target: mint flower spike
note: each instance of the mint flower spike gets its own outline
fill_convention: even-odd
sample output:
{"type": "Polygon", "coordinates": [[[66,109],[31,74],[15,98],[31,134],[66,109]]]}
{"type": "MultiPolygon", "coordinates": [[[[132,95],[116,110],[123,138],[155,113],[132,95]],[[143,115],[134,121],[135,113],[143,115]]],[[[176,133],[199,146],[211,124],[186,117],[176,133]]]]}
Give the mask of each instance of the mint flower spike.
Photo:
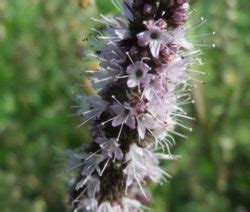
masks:
{"type": "MultiPolygon", "coordinates": [[[[201,51],[195,47],[205,46],[196,42],[192,43],[188,33],[205,23],[204,18],[194,26],[187,25],[189,5],[189,0],[125,0],[121,2],[117,0],[112,0],[114,6],[122,13],[118,17],[107,17],[101,14],[101,19],[92,19],[107,26],[105,34],[96,30],[97,34],[95,40],[99,39],[98,43],[102,47],[89,55],[100,61],[98,71],[87,71],[93,75],[93,84],[100,88],[98,95],[89,97],[81,95],[76,95],[76,102],[80,105],[71,107],[77,109],[76,113],[82,120],[79,126],[91,121],[91,132],[92,142],[77,151],[68,150],[66,155],[70,158],[67,171],[77,170],[78,175],[74,179],[71,188],[70,197],[71,207],[74,212],[135,212],[148,210],[147,206],[152,201],[151,194],[143,187],[147,184],[160,183],[168,180],[171,176],[159,166],[161,160],[175,161],[180,157],[171,153],[171,147],[175,145],[175,135],[184,138],[187,137],[179,132],[177,126],[189,131],[193,130],[183,123],[183,119],[194,120],[183,109],[184,105],[194,103],[190,93],[191,89],[198,80],[193,77],[191,73],[204,74],[201,70],[192,70],[191,65],[204,65],[200,57],[201,51]]],[[[201,37],[208,34],[204,34],[196,37],[201,37]]]]}

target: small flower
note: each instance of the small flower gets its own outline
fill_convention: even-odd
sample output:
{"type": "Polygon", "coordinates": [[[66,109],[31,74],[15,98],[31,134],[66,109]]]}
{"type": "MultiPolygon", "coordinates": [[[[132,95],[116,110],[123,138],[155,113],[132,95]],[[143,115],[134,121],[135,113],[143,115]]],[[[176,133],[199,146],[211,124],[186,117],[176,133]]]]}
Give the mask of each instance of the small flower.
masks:
{"type": "Polygon", "coordinates": [[[176,29],[172,31],[173,37],[172,44],[177,45],[180,49],[180,47],[185,49],[188,50],[192,50],[193,48],[193,44],[191,42],[187,41],[186,36],[186,35],[188,31],[185,27],[180,27],[176,28],[176,29]]]}
{"type": "Polygon", "coordinates": [[[108,33],[110,33],[112,37],[117,37],[116,40],[117,41],[118,41],[129,38],[130,36],[130,31],[129,31],[127,26],[124,22],[120,17],[114,17],[113,20],[113,27],[111,27],[107,29],[108,33]]]}
{"type": "MultiPolygon", "coordinates": [[[[86,101],[89,105],[92,110],[96,112],[95,113],[96,117],[100,117],[100,116],[107,108],[108,104],[109,103],[105,101],[100,98],[101,97],[95,96],[91,96],[86,99],[86,101]]],[[[87,115],[90,116],[90,114],[87,115]]]]}
{"type": "Polygon", "coordinates": [[[93,175],[91,174],[95,171],[97,171],[98,174],[101,174],[102,172],[100,168],[100,163],[104,161],[106,159],[105,156],[94,153],[92,154],[91,154],[87,157],[85,159],[84,163],[83,163],[84,165],[82,170],[81,173],[82,176],[88,176],[93,175]]]}
{"type": "Polygon", "coordinates": [[[144,114],[137,117],[137,128],[138,134],[141,139],[144,139],[145,137],[146,130],[150,130],[154,128],[155,128],[155,124],[154,119],[151,115],[147,114],[144,114]]]}
{"type": "Polygon", "coordinates": [[[126,39],[130,37],[130,31],[129,31],[127,26],[123,19],[120,17],[109,17],[102,15],[101,16],[102,20],[98,21],[99,22],[103,22],[107,27],[107,33],[111,36],[107,36],[99,35],[98,38],[103,40],[108,41],[112,43],[114,42],[118,42],[124,39],[126,39]]]}
{"type": "Polygon", "coordinates": [[[142,32],[137,35],[138,41],[138,45],[142,47],[150,45],[149,46],[150,50],[153,57],[158,58],[161,47],[166,45],[171,42],[173,38],[172,37],[169,33],[165,33],[168,31],[163,27],[166,26],[162,23],[154,22],[156,23],[147,22],[145,24],[149,30],[147,31],[142,32]]]}
{"type": "Polygon", "coordinates": [[[84,124],[93,119],[99,118],[103,112],[107,109],[108,105],[108,102],[105,101],[100,98],[101,97],[95,96],[87,97],[79,95],[78,95],[76,101],[80,103],[80,106],[76,106],[79,108],[77,114],[82,115],[84,118],[83,122],[78,126],[80,126],[84,125],[84,124]],[[89,105],[90,110],[86,110],[84,105],[83,102],[86,103],[86,101],[89,105]]]}
{"type": "Polygon", "coordinates": [[[127,83],[128,87],[133,87],[140,86],[140,84],[145,82],[147,79],[147,73],[151,68],[145,63],[141,61],[137,61],[136,63],[129,66],[128,67],[126,72],[130,75],[129,76],[127,83]]]}
{"type": "Polygon", "coordinates": [[[164,64],[160,67],[155,70],[159,73],[161,73],[162,78],[163,76],[167,79],[172,83],[180,83],[188,79],[188,76],[186,71],[187,67],[187,63],[186,60],[179,58],[177,58],[171,62],[167,64],[164,64]]]}
{"type": "Polygon", "coordinates": [[[118,160],[122,160],[123,158],[123,153],[121,149],[118,147],[121,146],[117,143],[116,139],[110,138],[112,139],[108,139],[104,137],[99,137],[94,141],[99,144],[102,149],[102,154],[106,157],[113,158],[113,161],[118,160]]]}
{"type": "MultiPolygon", "coordinates": [[[[134,144],[130,147],[130,152],[126,155],[126,160],[128,163],[127,167],[124,169],[124,173],[127,175],[126,187],[132,186],[134,182],[135,183],[139,185],[140,189],[144,192],[142,188],[141,182],[143,182],[146,177],[153,181],[154,182],[158,182],[166,177],[170,177],[168,174],[159,167],[158,166],[159,162],[158,155],[156,155],[149,150],[144,148],[141,148],[134,144]]],[[[171,157],[167,158],[166,156],[166,159],[172,159],[171,157]]]]}
{"type": "MultiPolygon", "coordinates": [[[[98,57],[106,62],[112,62],[114,64],[122,64],[126,59],[126,55],[114,44],[110,44],[106,46],[105,46],[98,55],[98,57]]],[[[104,63],[101,63],[102,68],[103,67],[102,64],[104,63]]]]}
{"type": "Polygon", "coordinates": [[[85,187],[85,190],[87,191],[87,195],[89,198],[93,198],[97,195],[95,194],[98,193],[100,189],[100,180],[95,176],[89,176],[85,178],[84,178],[78,182],[76,186],[76,190],[78,190],[83,187],[85,187]]]}
{"type": "Polygon", "coordinates": [[[66,149],[65,154],[68,158],[68,163],[66,168],[67,170],[71,170],[81,165],[82,164],[82,160],[86,157],[87,154],[86,153],[82,153],[80,154],[72,150],[67,150],[66,149]]]}
{"type": "Polygon", "coordinates": [[[112,124],[113,127],[117,127],[117,126],[125,124],[126,125],[132,129],[135,129],[135,118],[132,113],[132,109],[129,105],[128,103],[124,103],[124,105],[119,104],[115,104],[111,106],[111,107],[113,111],[117,116],[113,119],[112,124]]]}
{"type": "Polygon", "coordinates": [[[156,75],[151,75],[148,82],[145,84],[143,92],[143,96],[145,96],[148,100],[152,100],[154,96],[155,97],[157,98],[157,97],[159,93],[164,91],[163,83],[160,77],[156,75]]]}

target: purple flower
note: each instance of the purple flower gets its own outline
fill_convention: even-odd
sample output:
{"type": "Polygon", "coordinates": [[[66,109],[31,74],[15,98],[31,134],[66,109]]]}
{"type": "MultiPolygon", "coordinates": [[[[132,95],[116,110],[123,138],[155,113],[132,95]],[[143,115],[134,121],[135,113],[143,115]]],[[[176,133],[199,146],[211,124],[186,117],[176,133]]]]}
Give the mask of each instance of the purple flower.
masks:
{"type": "Polygon", "coordinates": [[[89,176],[85,178],[84,178],[78,182],[76,186],[76,190],[78,190],[83,187],[85,187],[85,188],[87,192],[87,196],[90,198],[95,198],[96,194],[99,192],[100,188],[100,180],[95,176],[89,176]]]}
{"type": "Polygon", "coordinates": [[[177,46],[179,46],[179,48],[183,48],[187,50],[192,50],[193,48],[193,44],[191,42],[187,41],[186,36],[186,35],[188,31],[189,30],[184,27],[179,27],[177,28],[172,31],[173,37],[173,39],[171,43],[177,46]]]}
{"type": "Polygon", "coordinates": [[[161,76],[166,78],[167,79],[172,83],[180,83],[188,79],[188,76],[186,71],[187,69],[187,64],[186,60],[180,58],[176,58],[176,59],[167,64],[164,64],[160,67],[156,69],[157,72],[161,74],[161,76]]]}
{"type": "MultiPolygon", "coordinates": [[[[154,96],[155,97],[158,98],[158,94],[159,94],[165,91],[162,80],[159,76],[155,75],[151,75],[148,82],[145,84],[143,92],[143,96],[145,96],[148,100],[152,100],[154,96]]],[[[162,96],[161,94],[160,96],[162,96]]]]}
{"type": "Polygon", "coordinates": [[[104,35],[97,36],[101,39],[108,40],[106,41],[118,42],[124,39],[126,39],[130,37],[130,31],[129,31],[127,26],[124,21],[121,17],[113,17],[113,18],[102,15],[101,16],[102,19],[98,22],[100,22],[104,23],[107,27],[107,33],[111,36],[102,36],[104,35]]]}
{"type": "Polygon", "coordinates": [[[112,126],[115,127],[125,124],[126,125],[132,129],[135,129],[135,118],[132,113],[132,108],[127,104],[129,103],[124,103],[124,105],[119,104],[115,104],[111,106],[112,110],[116,115],[112,122],[112,126]]]}
{"type": "Polygon", "coordinates": [[[116,139],[110,138],[112,139],[108,139],[104,137],[99,137],[94,141],[99,144],[102,150],[102,154],[106,157],[111,158],[113,158],[113,161],[118,160],[122,160],[123,158],[123,154],[122,150],[118,147],[121,146],[117,143],[116,139]]]}
{"type": "Polygon", "coordinates": [[[163,26],[165,25],[161,23],[157,25],[157,22],[153,23],[149,22],[151,23],[145,23],[145,24],[149,30],[142,32],[137,35],[138,41],[138,45],[142,47],[147,46],[149,46],[151,53],[153,57],[158,58],[161,47],[166,45],[170,43],[173,39],[172,37],[167,31],[163,26]]]}
{"type": "Polygon", "coordinates": [[[143,115],[139,115],[141,116],[137,117],[137,128],[138,134],[141,139],[144,139],[145,138],[145,134],[147,129],[149,130],[155,128],[154,126],[155,126],[154,118],[150,115],[149,114],[145,114],[143,115]]]}
{"type": "Polygon", "coordinates": [[[95,153],[91,154],[87,157],[84,160],[84,166],[81,172],[81,175],[84,176],[89,177],[87,176],[93,175],[91,174],[95,171],[97,171],[98,174],[102,173],[101,172],[100,163],[104,161],[106,159],[105,156],[98,154],[95,153]]]}
{"type": "Polygon", "coordinates": [[[107,109],[108,105],[108,101],[107,103],[106,101],[101,99],[100,97],[96,96],[87,97],[78,95],[77,97],[77,101],[81,104],[79,106],[75,106],[79,108],[77,112],[77,114],[82,115],[84,118],[83,122],[79,125],[79,127],[83,125],[89,121],[93,119],[99,118],[103,112],[107,109]],[[87,102],[89,105],[90,110],[86,110],[85,105],[83,105],[83,101],[85,103],[87,102]]]}
{"type": "Polygon", "coordinates": [[[112,1],[118,10],[122,10],[119,17],[108,17],[101,14],[101,20],[95,20],[106,25],[106,31],[102,32],[97,31],[97,37],[94,46],[98,49],[88,55],[100,61],[98,71],[87,71],[93,74],[93,81],[98,89],[98,95],[87,98],[81,95],[77,95],[77,102],[81,105],[75,106],[78,110],[77,114],[84,117],[83,124],[90,120],[94,120],[91,127],[92,143],[77,152],[67,151],[70,161],[68,171],[76,168],[80,169],[75,180],[71,198],[75,212],[85,211],[104,212],[137,212],[146,209],[142,204],[146,204],[151,201],[150,195],[143,189],[143,184],[160,182],[171,176],[159,166],[161,160],[175,160],[179,157],[171,154],[171,147],[175,145],[174,135],[186,137],[177,131],[176,126],[191,130],[179,119],[184,118],[193,120],[185,112],[182,106],[192,101],[190,90],[193,78],[189,75],[190,71],[198,72],[194,70],[188,70],[191,64],[201,64],[201,60],[194,54],[199,54],[199,50],[195,50],[193,44],[187,40],[187,33],[201,24],[202,22],[194,27],[185,26],[188,16],[189,0],[156,1],[135,0],[112,1]],[[158,152],[167,150],[167,154],[158,152]],[[86,111],[86,102],[89,108],[86,111]]]}
{"type": "Polygon", "coordinates": [[[140,84],[145,82],[147,79],[147,73],[151,68],[145,63],[141,61],[137,61],[136,63],[129,66],[128,67],[126,71],[129,76],[127,83],[128,87],[133,87],[140,86],[140,84]]]}
{"type": "MultiPolygon", "coordinates": [[[[139,185],[140,189],[144,192],[141,186],[141,181],[142,183],[145,179],[147,177],[154,182],[158,182],[164,178],[165,177],[170,177],[167,173],[160,168],[158,166],[159,162],[158,155],[147,149],[138,147],[137,145],[133,144],[130,148],[129,152],[126,156],[126,160],[128,163],[127,167],[124,170],[124,172],[127,176],[126,187],[132,186],[134,182],[135,183],[139,185]]],[[[170,156],[168,157],[161,155],[162,160],[163,158],[169,160],[175,159],[175,157],[170,156]]]]}

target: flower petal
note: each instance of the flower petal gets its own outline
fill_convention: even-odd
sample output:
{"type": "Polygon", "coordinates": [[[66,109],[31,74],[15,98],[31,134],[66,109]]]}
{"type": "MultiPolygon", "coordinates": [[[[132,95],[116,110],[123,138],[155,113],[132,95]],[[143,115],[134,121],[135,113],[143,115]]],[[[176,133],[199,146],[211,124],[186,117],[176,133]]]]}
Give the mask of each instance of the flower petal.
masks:
{"type": "Polygon", "coordinates": [[[146,130],[146,127],[142,124],[141,120],[137,119],[137,124],[138,124],[137,128],[139,136],[141,139],[144,139],[146,130]]]}
{"type": "Polygon", "coordinates": [[[120,125],[125,121],[125,117],[121,115],[117,115],[119,116],[116,116],[112,122],[112,126],[115,127],[119,126],[120,125]]]}
{"type": "Polygon", "coordinates": [[[135,118],[131,115],[129,115],[128,119],[127,117],[126,125],[132,129],[135,129],[135,118]]]}
{"type": "Polygon", "coordinates": [[[128,79],[127,83],[128,87],[133,88],[131,87],[135,87],[139,84],[138,83],[135,79],[129,78],[131,79],[128,79]]]}
{"type": "Polygon", "coordinates": [[[162,43],[156,40],[154,40],[150,42],[149,45],[151,53],[153,57],[158,58],[160,50],[161,44],[162,43]]]}
{"type": "Polygon", "coordinates": [[[145,46],[147,46],[149,44],[150,40],[150,32],[148,31],[144,31],[146,32],[142,32],[137,35],[138,41],[138,45],[142,47],[145,46]]]}

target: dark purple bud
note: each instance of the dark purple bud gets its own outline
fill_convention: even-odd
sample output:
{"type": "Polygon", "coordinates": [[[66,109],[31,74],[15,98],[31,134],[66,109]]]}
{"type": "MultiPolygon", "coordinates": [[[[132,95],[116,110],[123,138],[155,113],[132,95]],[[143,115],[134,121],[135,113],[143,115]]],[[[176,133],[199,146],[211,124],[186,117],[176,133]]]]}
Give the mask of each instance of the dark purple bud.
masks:
{"type": "Polygon", "coordinates": [[[144,102],[140,102],[135,105],[135,109],[138,114],[143,113],[145,112],[147,107],[145,103],[144,102]]]}
{"type": "Polygon", "coordinates": [[[161,29],[166,29],[167,28],[167,24],[165,20],[161,19],[159,19],[158,21],[157,19],[156,26],[157,26],[161,29]]]}
{"type": "Polygon", "coordinates": [[[172,8],[171,15],[169,21],[171,23],[177,26],[185,24],[188,19],[188,14],[189,4],[186,3],[182,5],[177,7],[172,8]]]}
{"type": "Polygon", "coordinates": [[[144,6],[143,13],[146,14],[151,14],[153,11],[153,6],[150,4],[145,4],[144,6]]]}
{"type": "Polygon", "coordinates": [[[133,46],[130,50],[130,54],[133,55],[137,55],[139,52],[138,48],[135,46],[133,46]]]}

